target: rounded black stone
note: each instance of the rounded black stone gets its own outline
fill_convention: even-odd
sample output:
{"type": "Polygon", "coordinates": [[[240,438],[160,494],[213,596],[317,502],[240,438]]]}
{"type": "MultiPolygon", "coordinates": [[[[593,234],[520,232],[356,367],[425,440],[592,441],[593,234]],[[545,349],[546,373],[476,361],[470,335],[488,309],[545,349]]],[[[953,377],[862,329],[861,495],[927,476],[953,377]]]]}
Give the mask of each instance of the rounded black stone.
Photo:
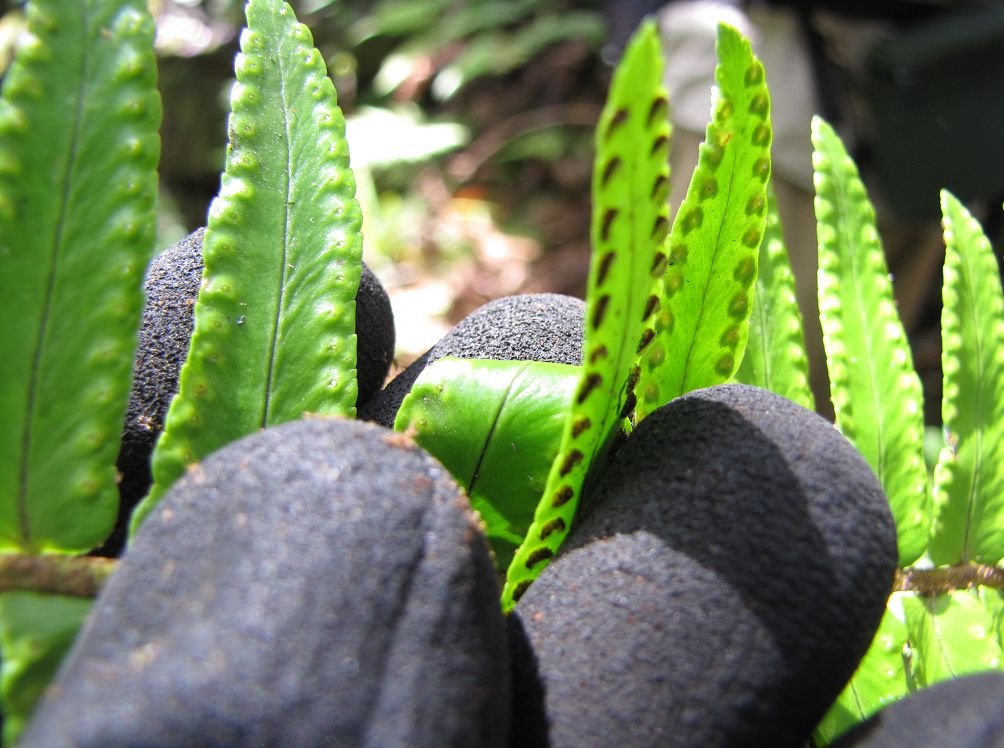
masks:
{"type": "Polygon", "coordinates": [[[468,359],[513,360],[526,360],[572,364],[581,364],[582,353],[584,302],[574,297],[558,294],[527,294],[500,298],[488,303],[471,313],[430,349],[394,379],[380,393],[359,408],[359,417],[392,428],[399,406],[426,365],[440,358],[451,356],[468,359]]]}
{"type": "Polygon", "coordinates": [[[442,466],[403,436],[357,420],[313,419],[276,426],[232,443],[187,472],[145,521],[104,589],[60,673],[23,736],[23,747],[76,745],[108,748],[143,745],[443,747],[504,745],[509,719],[508,654],[497,580],[481,528],[466,499],[442,466]]]}
{"type": "Polygon", "coordinates": [[[857,451],[823,418],[779,396],[749,386],[729,385],[693,392],[652,413],[629,436],[590,495],[562,551],[519,601],[509,621],[514,668],[513,745],[560,748],[589,745],[646,746],[800,746],[850,678],[880,622],[897,566],[896,532],[886,499],[874,475],[857,451]]]}
{"type": "Polygon", "coordinates": [[[920,690],[880,711],[864,722],[853,728],[831,744],[832,748],[919,748],[926,746],[941,748],[1004,748],[1004,672],[987,672],[940,682],[920,690]]]}
{"type": "MultiPolygon", "coordinates": [[[[128,520],[134,506],[148,491],[151,483],[150,456],[163,427],[169,405],[177,390],[179,372],[187,355],[194,322],[193,311],[202,278],[203,266],[202,250],[204,229],[199,229],[154,258],[148,269],[144,287],[147,296],[133,369],[133,380],[117,463],[121,477],[120,488],[121,506],[115,529],[99,553],[117,556],[124,544],[128,520]]],[[[395,331],[389,298],[376,276],[363,264],[356,304],[358,406],[379,391],[388,373],[395,346],[395,331]]]]}

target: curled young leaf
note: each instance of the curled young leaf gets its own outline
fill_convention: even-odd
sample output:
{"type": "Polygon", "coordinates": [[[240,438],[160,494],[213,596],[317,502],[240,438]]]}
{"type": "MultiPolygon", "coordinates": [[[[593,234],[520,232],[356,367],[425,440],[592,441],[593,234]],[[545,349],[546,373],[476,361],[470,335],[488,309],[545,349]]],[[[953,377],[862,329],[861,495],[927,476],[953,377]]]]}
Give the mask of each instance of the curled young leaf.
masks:
{"type": "Polygon", "coordinates": [[[955,197],[946,191],[941,196],[947,250],[944,271],[942,323],[942,366],[944,378],[942,416],[948,442],[941,452],[934,474],[934,521],[930,543],[930,556],[935,563],[952,565],[969,561],[995,565],[1004,557],[1004,347],[1004,301],[999,268],[989,241],[976,220],[955,197]]]}
{"type": "Polygon", "coordinates": [[[693,177],[660,258],[658,290],[653,292],[659,301],[659,311],[654,317],[655,340],[640,355],[637,420],[668,401],[691,390],[726,382],[735,374],[745,351],[760,247],[767,216],[766,186],[771,172],[770,149],[771,142],[770,101],[763,65],[753,54],[749,43],[734,28],[721,24],[718,31],[716,80],[718,95],[693,177]]]}
{"type": "Polygon", "coordinates": [[[417,443],[439,459],[466,491],[485,524],[485,532],[493,550],[497,567],[504,571],[527,532],[559,444],[568,404],[578,382],[580,366],[530,361],[494,361],[461,359],[446,357],[426,366],[399,408],[394,429],[412,434],[417,443]]]}
{"type": "Polygon", "coordinates": [[[927,473],[923,457],[924,430],[921,385],[913,365],[911,351],[893,299],[892,286],[871,204],[856,167],[833,129],[817,116],[811,127],[819,256],[818,289],[820,316],[837,428],[856,446],[874,470],[889,499],[897,525],[901,566],[910,564],[922,554],[927,543],[930,511],[927,473]]]}
{"type": "Polygon", "coordinates": [[[5,324],[0,369],[0,550],[83,552],[101,543],[113,527],[118,501],[115,461],[130,383],[130,369],[142,306],[142,275],[151,253],[155,225],[161,103],[156,88],[156,64],[153,51],[154,24],[142,0],[37,0],[27,5],[28,31],[5,78],[0,103],[0,312],[5,324]]]}
{"type": "Polygon", "coordinates": [[[361,271],[361,217],[349,162],[344,122],[322,55],[313,47],[310,31],[296,20],[290,6],[280,0],[251,0],[247,6],[248,27],[241,35],[242,51],[236,62],[237,82],[232,90],[227,159],[219,196],[212,203],[204,244],[204,278],[195,309],[195,326],[188,358],[179,376],[179,391],[167,414],[165,429],[153,457],[154,489],[134,516],[134,527],[187,466],[231,441],[256,430],[313,413],[353,416],[356,397],[354,300],[361,271]]]}

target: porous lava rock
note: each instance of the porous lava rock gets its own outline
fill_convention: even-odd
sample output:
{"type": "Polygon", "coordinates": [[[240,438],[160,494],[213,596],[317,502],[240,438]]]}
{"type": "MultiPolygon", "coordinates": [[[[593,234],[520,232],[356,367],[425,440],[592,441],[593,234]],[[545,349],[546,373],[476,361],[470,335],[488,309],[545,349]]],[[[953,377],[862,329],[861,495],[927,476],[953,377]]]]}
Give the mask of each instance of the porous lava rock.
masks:
{"type": "Polygon", "coordinates": [[[429,350],[396,377],[381,392],[359,408],[359,417],[391,428],[401,403],[424,368],[433,361],[448,356],[467,359],[524,360],[571,364],[580,364],[582,356],[584,302],[580,299],[560,294],[527,294],[504,297],[485,304],[466,317],[429,350]]]}
{"type": "MultiPolygon", "coordinates": [[[[133,370],[133,380],[117,463],[120,479],[121,506],[115,529],[100,553],[116,556],[124,543],[127,522],[133,508],[149,489],[151,483],[150,456],[156,441],[162,431],[168,407],[177,389],[179,372],[187,355],[194,322],[193,312],[202,277],[204,229],[199,229],[154,258],[148,269],[144,289],[147,297],[133,370]]],[[[383,385],[394,354],[395,330],[389,298],[376,276],[363,264],[356,304],[358,405],[373,396],[383,385]]]]}
{"type": "Polygon", "coordinates": [[[509,715],[508,655],[498,584],[480,526],[465,497],[442,466],[404,436],[358,421],[311,419],[270,428],[226,446],[186,473],[145,521],[104,589],[61,671],[24,734],[23,748],[208,745],[221,746],[371,746],[375,748],[504,745],[509,715]]]}
{"type": "Polygon", "coordinates": [[[514,676],[514,722],[511,745],[577,748],[581,746],[800,746],[853,673],[880,621],[897,565],[896,534],[887,501],[871,470],[853,447],[823,418],[777,395],[745,385],[728,385],[692,392],[651,413],[627,439],[590,495],[564,549],[521,598],[509,620],[514,676]]]}
{"type": "Polygon", "coordinates": [[[986,672],[940,682],[920,690],[880,711],[864,722],[856,726],[831,744],[832,748],[920,748],[927,745],[933,748],[1004,748],[1004,672],[986,672]]]}

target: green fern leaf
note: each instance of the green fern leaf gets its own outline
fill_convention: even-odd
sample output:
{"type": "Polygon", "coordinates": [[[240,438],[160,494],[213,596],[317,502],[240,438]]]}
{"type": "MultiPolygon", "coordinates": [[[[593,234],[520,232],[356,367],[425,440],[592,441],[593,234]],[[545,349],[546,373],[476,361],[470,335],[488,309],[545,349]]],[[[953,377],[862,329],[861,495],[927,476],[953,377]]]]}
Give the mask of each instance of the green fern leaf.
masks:
{"type": "Polygon", "coordinates": [[[20,591],[0,594],[0,648],[3,652],[4,664],[0,681],[0,698],[3,704],[3,746],[14,746],[38,700],[58,670],[64,656],[72,645],[76,635],[92,606],[93,600],[89,599],[20,591]]]}
{"type": "Polygon", "coordinates": [[[852,678],[815,730],[814,735],[817,746],[826,745],[850,728],[891,703],[907,695],[909,691],[904,650],[907,643],[907,629],[903,621],[902,598],[913,593],[894,593],[890,599],[885,613],[871,645],[852,678]]]}
{"type": "Polygon", "coordinates": [[[942,414],[949,444],[942,450],[934,474],[934,522],[929,552],[935,564],[954,564],[972,561],[994,565],[1004,557],[1004,344],[1004,303],[999,268],[990,244],[979,225],[959,201],[947,192],[941,195],[947,251],[944,272],[942,327],[942,364],[944,379],[942,414]]]}
{"type": "Polygon", "coordinates": [[[759,253],[757,278],[745,354],[736,375],[737,381],[770,390],[810,409],[815,409],[814,397],[809,385],[808,365],[801,316],[796,298],[795,281],[783,239],[782,229],[773,192],[769,187],[766,227],[759,253]]]}
{"type": "Polygon", "coordinates": [[[926,687],[940,681],[969,673],[1002,668],[1002,652],[995,635],[993,613],[982,602],[977,590],[958,590],[931,597],[911,595],[902,599],[910,644],[913,650],[913,677],[918,687],[926,687]]]}
{"type": "Polygon", "coordinates": [[[913,365],[910,349],[895,307],[890,279],[872,208],[856,168],[834,130],[818,116],[812,122],[816,195],[815,204],[819,250],[818,292],[821,323],[831,385],[831,396],[838,428],[854,444],[874,470],[889,499],[896,522],[901,566],[909,565],[922,554],[927,542],[930,513],[927,474],[923,458],[924,431],[921,386],[913,365]]]}
{"type": "Polygon", "coordinates": [[[568,407],[578,383],[580,367],[564,364],[524,361],[467,360],[448,357],[433,362],[424,369],[399,408],[394,429],[411,434],[417,443],[438,459],[464,488],[482,519],[500,571],[504,571],[527,532],[559,444],[568,407]]]}
{"type": "Polygon", "coordinates": [[[748,41],[732,28],[721,24],[718,30],[716,79],[719,93],[695,171],[659,263],[660,289],[655,295],[661,306],[655,318],[655,339],[641,355],[637,420],[670,400],[691,390],[728,381],[736,372],[746,346],[759,251],[767,216],[766,184],[770,175],[770,100],[762,64],[754,57],[748,41]]]}
{"type": "Polygon", "coordinates": [[[263,427],[298,418],[307,413],[353,416],[356,396],[354,302],[361,269],[361,213],[354,197],[355,183],[349,167],[343,120],[324,62],[305,26],[296,22],[292,9],[280,0],[251,0],[247,6],[248,28],[242,33],[231,105],[227,161],[219,195],[211,207],[204,247],[204,278],[195,309],[195,326],[189,356],[179,378],[179,392],[168,412],[164,431],[153,458],[154,490],[137,512],[134,527],[185,468],[219,447],[263,427]]]}
{"type": "Polygon", "coordinates": [[[633,386],[638,371],[631,365],[652,336],[644,333],[659,301],[647,292],[662,264],[653,262],[669,228],[667,212],[669,126],[666,95],[662,83],[662,56],[654,23],[646,22],[632,39],[614,75],[596,133],[597,151],[593,176],[592,254],[585,321],[584,360],[579,382],[564,425],[560,450],[551,468],[546,487],[525,540],[509,566],[502,604],[507,611],[554,554],[569,530],[589,468],[602,463],[602,455],[634,406],[633,386]]]}
{"type": "Polygon", "coordinates": [[[994,632],[998,646],[1004,651],[1004,590],[1000,590],[985,586],[981,586],[976,588],[981,603],[990,613],[994,632]]]}
{"type": "Polygon", "coordinates": [[[153,246],[161,108],[152,43],[154,27],[143,0],[38,0],[27,5],[29,30],[5,79],[0,104],[0,316],[4,321],[3,354],[0,358],[0,551],[84,552],[103,541],[113,525],[118,503],[116,461],[142,304],[142,277],[153,246]]]}

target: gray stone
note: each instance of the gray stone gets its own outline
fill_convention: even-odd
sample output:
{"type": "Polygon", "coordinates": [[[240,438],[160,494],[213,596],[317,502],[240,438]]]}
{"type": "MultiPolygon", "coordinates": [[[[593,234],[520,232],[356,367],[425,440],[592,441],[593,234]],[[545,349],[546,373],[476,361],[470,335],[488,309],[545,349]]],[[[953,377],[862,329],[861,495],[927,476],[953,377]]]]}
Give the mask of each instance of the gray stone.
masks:
{"type": "Polygon", "coordinates": [[[23,748],[208,745],[221,746],[371,746],[375,748],[503,745],[509,720],[508,656],[497,580],[476,515],[443,467],[405,437],[357,420],[313,419],[276,426],[232,443],[187,472],[146,520],[102,593],[60,673],[23,736],[23,748]]]}
{"type": "Polygon", "coordinates": [[[871,470],[857,452],[827,421],[783,398],[749,386],[730,385],[694,392],[650,414],[626,441],[591,494],[562,551],[523,596],[509,620],[515,674],[513,745],[560,748],[598,745],[635,746],[800,746],[850,678],[879,624],[897,565],[896,531],[886,499],[871,470]]]}
{"type": "Polygon", "coordinates": [[[833,742],[832,748],[980,748],[1004,748],[1004,673],[988,672],[940,682],[917,692],[883,709],[833,742]]]}
{"type": "Polygon", "coordinates": [[[399,406],[426,365],[440,358],[451,356],[468,359],[525,360],[572,364],[581,364],[582,349],[584,302],[578,298],[557,294],[530,294],[499,298],[484,305],[469,315],[435,345],[400,374],[379,393],[359,409],[359,417],[392,428],[399,406]]]}

